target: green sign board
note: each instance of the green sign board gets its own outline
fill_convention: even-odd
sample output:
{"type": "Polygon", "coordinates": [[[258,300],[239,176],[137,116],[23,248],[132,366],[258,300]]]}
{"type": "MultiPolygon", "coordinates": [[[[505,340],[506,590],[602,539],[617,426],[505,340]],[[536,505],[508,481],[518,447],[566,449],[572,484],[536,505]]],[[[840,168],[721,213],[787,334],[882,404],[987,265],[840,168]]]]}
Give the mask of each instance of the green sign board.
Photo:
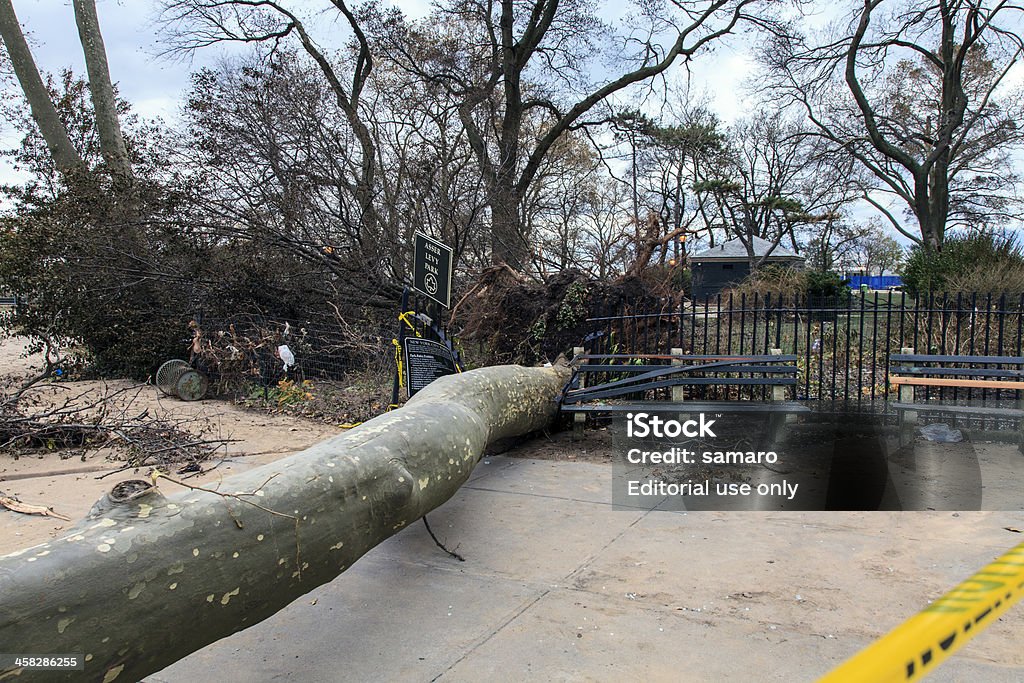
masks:
{"type": "Polygon", "coordinates": [[[446,308],[450,307],[451,285],[453,250],[446,245],[417,231],[414,235],[414,261],[413,288],[446,308]]]}

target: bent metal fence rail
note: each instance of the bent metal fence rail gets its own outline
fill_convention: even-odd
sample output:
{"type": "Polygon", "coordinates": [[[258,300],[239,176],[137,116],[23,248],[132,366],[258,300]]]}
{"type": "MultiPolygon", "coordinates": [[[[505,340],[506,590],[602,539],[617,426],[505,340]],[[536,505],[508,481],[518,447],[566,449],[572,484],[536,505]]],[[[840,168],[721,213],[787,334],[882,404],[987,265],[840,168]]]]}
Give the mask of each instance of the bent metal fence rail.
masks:
{"type": "MultiPolygon", "coordinates": [[[[632,304],[621,300],[600,302],[588,320],[589,330],[585,344],[587,353],[658,355],[677,348],[690,355],[769,354],[772,348],[797,356],[798,381],[787,398],[825,402],[842,402],[845,410],[879,411],[897,398],[889,380],[889,356],[911,347],[918,353],[981,356],[1020,356],[1024,339],[1024,296],[936,293],[915,297],[902,292],[860,292],[837,298],[760,295],[724,295],[679,303],[663,301],[657,306],[632,304]]],[[[1021,391],[970,390],[945,388],[924,388],[924,398],[976,401],[1020,401],[1021,391]]],[[[723,387],[706,387],[707,392],[724,391],[723,387]]]]}

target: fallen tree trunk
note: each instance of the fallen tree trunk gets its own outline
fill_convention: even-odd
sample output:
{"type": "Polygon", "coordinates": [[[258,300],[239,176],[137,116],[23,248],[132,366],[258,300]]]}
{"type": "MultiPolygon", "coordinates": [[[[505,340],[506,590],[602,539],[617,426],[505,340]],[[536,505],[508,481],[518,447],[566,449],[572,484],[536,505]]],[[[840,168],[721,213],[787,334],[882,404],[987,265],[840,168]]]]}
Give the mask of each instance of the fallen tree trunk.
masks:
{"type": "MultiPolygon", "coordinates": [[[[566,369],[500,366],[438,379],[399,409],[288,458],[224,480],[216,491],[186,490],[158,481],[162,489],[94,513],[59,539],[0,558],[0,651],[29,654],[84,654],[86,680],[135,681],[212,642],[265,619],[310,590],[335,578],[371,548],[448,500],[467,479],[488,443],[543,428],[555,414],[557,393],[568,376],[566,369]]],[[[32,680],[83,680],[83,671],[25,674],[32,680]]],[[[0,681],[18,676],[18,669],[0,669],[0,681]]]]}

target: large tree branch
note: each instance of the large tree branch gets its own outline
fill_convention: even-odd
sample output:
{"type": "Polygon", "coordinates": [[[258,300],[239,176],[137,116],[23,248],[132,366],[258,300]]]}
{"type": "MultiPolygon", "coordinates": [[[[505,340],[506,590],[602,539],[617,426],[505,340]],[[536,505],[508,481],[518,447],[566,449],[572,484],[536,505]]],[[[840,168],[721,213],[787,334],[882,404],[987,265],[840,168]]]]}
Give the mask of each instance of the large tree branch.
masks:
{"type": "Polygon", "coordinates": [[[878,202],[865,192],[862,197],[883,214],[894,228],[900,233],[917,244],[924,243],[920,236],[917,236],[905,230],[889,209],[878,202]]]}
{"type": "MultiPolygon", "coordinates": [[[[370,549],[448,500],[466,482],[488,443],[543,428],[555,414],[557,394],[568,377],[568,369],[499,366],[438,379],[401,408],[289,458],[222,481],[220,485],[175,492],[156,478],[165,490],[118,503],[107,500],[90,517],[53,541],[0,558],[0,642],[12,652],[38,652],[42,643],[51,652],[83,653],[89,680],[137,681],[213,641],[262,621],[302,595],[338,576],[370,549]]],[[[52,672],[51,680],[80,680],[81,672],[52,672]]]]}
{"type": "Polygon", "coordinates": [[[535,3],[530,19],[517,48],[518,66],[520,70],[524,68],[538,47],[541,41],[554,22],[559,5],[558,0],[543,0],[535,3]]]}
{"type": "Polygon", "coordinates": [[[891,188],[891,190],[909,203],[913,201],[913,191],[899,174],[888,171],[879,165],[868,155],[858,149],[858,140],[846,140],[837,134],[823,121],[816,114],[806,98],[801,98],[800,101],[803,105],[807,114],[808,118],[818,131],[819,135],[847,153],[859,162],[878,179],[891,188]]]}
{"type": "Polygon", "coordinates": [[[330,0],[345,17],[357,38],[359,49],[355,68],[353,72],[352,87],[352,102],[357,103],[362,89],[368,79],[373,67],[372,52],[368,41],[362,28],[354,15],[343,0],[330,0]]]}
{"type": "Polygon", "coordinates": [[[551,146],[564,133],[582,116],[611,95],[631,85],[654,77],[666,71],[680,56],[690,57],[706,45],[730,33],[744,16],[743,9],[757,0],[741,0],[736,4],[724,26],[700,36],[689,46],[686,41],[701,30],[729,4],[728,0],[716,0],[699,13],[689,25],[679,32],[673,44],[661,59],[655,63],[645,65],[614,80],[595,90],[575,104],[547,130],[530,155],[517,182],[517,191],[521,193],[532,180],[551,146]]]}
{"type": "Polygon", "coordinates": [[[883,155],[897,162],[917,177],[921,172],[920,166],[913,157],[889,142],[879,131],[873,107],[861,87],[857,74],[857,58],[871,19],[871,13],[880,4],[882,0],[864,0],[864,6],[857,27],[851,40],[845,63],[845,79],[849,89],[861,113],[869,139],[874,147],[883,155]]]}
{"type": "Polygon", "coordinates": [[[133,175],[118,117],[117,104],[94,0],[73,0],[77,28],[84,53],[101,153],[109,169],[118,180],[125,183],[131,182],[133,175]]]}

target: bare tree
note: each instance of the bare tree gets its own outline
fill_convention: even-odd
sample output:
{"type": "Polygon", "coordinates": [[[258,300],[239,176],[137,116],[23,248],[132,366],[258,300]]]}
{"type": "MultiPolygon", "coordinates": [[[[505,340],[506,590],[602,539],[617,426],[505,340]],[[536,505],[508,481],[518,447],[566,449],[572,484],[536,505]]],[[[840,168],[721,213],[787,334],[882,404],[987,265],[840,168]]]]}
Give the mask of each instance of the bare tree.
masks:
{"type": "Polygon", "coordinates": [[[647,268],[652,258],[657,257],[659,265],[664,265],[668,259],[680,264],[685,260],[685,249],[688,240],[704,236],[714,245],[714,236],[708,216],[711,201],[708,193],[695,192],[693,188],[705,174],[701,169],[713,165],[721,157],[724,139],[717,117],[704,105],[689,105],[684,97],[677,97],[674,105],[659,122],[633,111],[612,118],[613,127],[626,133],[619,135],[619,147],[627,147],[619,156],[629,158],[630,177],[622,180],[629,188],[632,197],[635,255],[630,271],[636,275],[647,268]]]}
{"type": "Polygon", "coordinates": [[[902,235],[933,250],[940,249],[948,227],[981,216],[993,219],[1017,217],[1014,177],[1006,153],[1024,140],[1024,107],[1020,93],[1006,92],[1006,76],[1024,53],[1021,32],[1024,8],[1012,2],[980,0],[866,0],[852,4],[849,16],[820,35],[791,34],[774,42],[762,53],[772,75],[770,88],[805,111],[821,136],[855,158],[875,179],[864,195],[902,235]],[[904,203],[917,226],[911,229],[888,208],[891,198],[904,203]]]}
{"type": "Polygon", "coordinates": [[[624,227],[631,224],[632,214],[627,189],[623,184],[604,177],[596,177],[594,181],[594,193],[577,216],[575,226],[578,230],[577,244],[578,248],[576,264],[594,277],[602,280],[624,274],[629,265],[635,261],[635,242],[624,227]]]}
{"type": "Polygon", "coordinates": [[[356,165],[342,178],[358,201],[358,222],[374,232],[379,216],[374,200],[376,191],[376,151],[372,134],[360,111],[361,96],[375,64],[369,44],[359,22],[344,0],[329,0],[352,32],[354,40],[350,57],[342,60],[333,60],[325,49],[321,47],[291,3],[268,0],[162,0],[160,19],[166,30],[167,53],[184,53],[223,43],[260,43],[275,49],[292,37],[317,65],[330,88],[335,100],[358,144],[351,157],[356,165]]]}
{"type": "Polygon", "coordinates": [[[869,231],[867,227],[842,220],[827,221],[815,230],[810,231],[805,246],[808,267],[816,271],[828,272],[856,263],[857,253],[869,231]]]}
{"type": "Polygon", "coordinates": [[[708,220],[729,239],[738,239],[746,248],[752,267],[757,268],[784,240],[798,252],[802,245],[797,233],[801,230],[818,232],[841,220],[843,207],[850,200],[849,183],[841,166],[825,154],[821,144],[798,123],[787,119],[779,112],[765,111],[735,124],[728,130],[728,140],[714,166],[700,168],[702,175],[694,185],[696,191],[711,198],[708,220]],[[758,254],[754,238],[768,241],[769,249],[758,254]]]}
{"type": "Polygon", "coordinates": [[[197,73],[185,112],[189,144],[181,150],[179,163],[192,172],[201,191],[194,201],[196,214],[210,233],[239,244],[257,245],[262,249],[292,254],[324,271],[329,281],[350,291],[349,305],[389,305],[397,291],[390,263],[394,239],[385,231],[386,221],[375,220],[367,225],[360,194],[352,181],[361,168],[360,147],[321,70],[295,52],[281,50],[270,59],[251,57],[197,73]]]}
{"type": "Polygon", "coordinates": [[[655,7],[641,3],[637,12],[649,22],[628,35],[612,36],[628,48],[615,56],[626,68],[597,83],[587,77],[604,26],[597,20],[593,5],[585,0],[533,0],[526,2],[507,0],[491,3],[451,0],[422,22],[410,23],[390,14],[381,18],[376,28],[387,53],[415,75],[453,93],[460,100],[459,113],[488,188],[491,223],[492,260],[520,270],[526,264],[530,250],[528,229],[523,216],[523,204],[546,157],[557,140],[570,131],[595,123],[585,118],[600,103],[634,85],[651,81],[679,60],[687,60],[743,24],[768,24],[756,0],[677,0],[655,7]],[[532,139],[522,134],[531,116],[543,117],[542,133],[532,139]],[[657,36],[668,36],[668,45],[657,44],[657,36]]]}
{"type": "Polygon", "coordinates": [[[863,236],[857,240],[850,261],[864,270],[865,274],[870,275],[876,271],[881,275],[895,271],[902,265],[905,255],[905,251],[902,245],[878,226],[872,226],[865,229],[863,236]]]}
{"type": "Polygon", "coordinates": [[[388,60],[380,59],[377,64],[364,97],[363,112],[374,138],[377,151],[381,221],[391,236],[395,277],[411,271],[407,246],[411,243],[413,232],[417,230],[435,235],[454,248],[454,265],[459,272],[484,267],[489,263],[483,248],[486,234],[486,191],[465,131],[458,117],[457,104],[446,91],[431,87],[388,60]]]}

